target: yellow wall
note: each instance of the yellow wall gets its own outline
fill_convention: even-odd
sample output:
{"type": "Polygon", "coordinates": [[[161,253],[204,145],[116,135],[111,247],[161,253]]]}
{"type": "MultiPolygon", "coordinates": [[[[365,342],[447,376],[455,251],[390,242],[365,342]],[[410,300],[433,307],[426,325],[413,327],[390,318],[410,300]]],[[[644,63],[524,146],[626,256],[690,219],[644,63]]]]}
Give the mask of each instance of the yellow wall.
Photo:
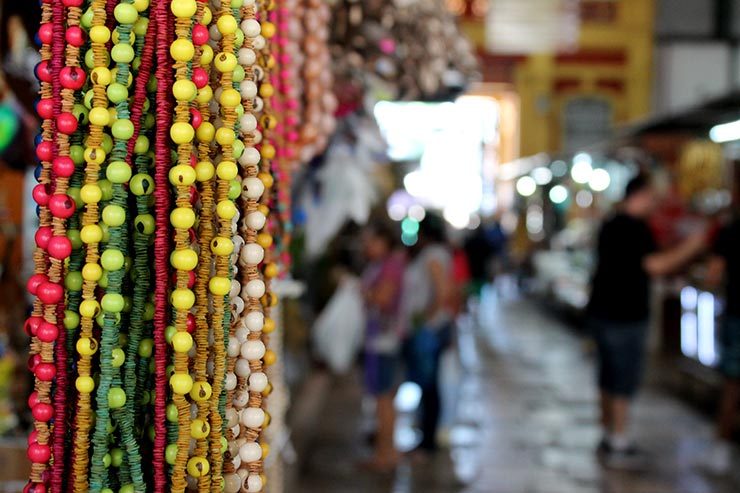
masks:
{"type": "MultiPolygon", "coordinates": [[[[608,23],[583,22],[578,51],[618,51],[624,53],[624,64],[607,63],[559,62],[553,54],[544,54],[525,57],[518,63],[514,71],[514,85],[521,101],[521,155],[525,156],[544,151],[555,152],[562,150],[561,135],[561,117],[563,105],[571,98],[581,96],[601,97],[611,102],[615,126],[647,116],[650,109],[650,99],[652,84],[652,68],[654,0],[617,0],[617,10],[614,22],[608,23]],[[580,81],[578,88],[555,92],[555,81],[564,78],[580,81]],[[598,87],[596,82],[604,78],[621,81],[624,90],[619,91],[598,87]]],[[[483,43],[481,24],[468,23],[466,30],[481,47],[483,43]]]]}

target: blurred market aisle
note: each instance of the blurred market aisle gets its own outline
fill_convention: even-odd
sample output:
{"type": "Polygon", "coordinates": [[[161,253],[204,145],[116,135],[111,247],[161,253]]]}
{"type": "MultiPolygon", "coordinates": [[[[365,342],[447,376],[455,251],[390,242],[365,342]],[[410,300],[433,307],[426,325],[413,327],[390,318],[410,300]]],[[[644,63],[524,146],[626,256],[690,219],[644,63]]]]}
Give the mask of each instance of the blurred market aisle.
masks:
{"type": "Polygon", "coordinates": [[[607,472],[600,467],[592,450],[599,437],[592,377],[594,366],[585,341],[528,301],[516,299],[501,300],[490,291],[485,293],[480,304],[481,322],[475,331],[461,330],[459,367],[443,376],[448,401],[456,401],[458,410],[445,437],[453,444],[451,454],[444,452],[425,465],[405,463],[392,475],[383,476],[360,471],[355,464],[363,457],[361,425],[361,395],[356,379],[349,377],[332,384],[297,479],[296,490],[306,493],[383,492],[470,493],[728,493],[740,490],[740,478],[711,478],[692,466],[706,446],[712,430],[709,420],[673,397],[650,387],[641,395],[635,409],[635,435],[651,458],[645,473],[607,472]]]}

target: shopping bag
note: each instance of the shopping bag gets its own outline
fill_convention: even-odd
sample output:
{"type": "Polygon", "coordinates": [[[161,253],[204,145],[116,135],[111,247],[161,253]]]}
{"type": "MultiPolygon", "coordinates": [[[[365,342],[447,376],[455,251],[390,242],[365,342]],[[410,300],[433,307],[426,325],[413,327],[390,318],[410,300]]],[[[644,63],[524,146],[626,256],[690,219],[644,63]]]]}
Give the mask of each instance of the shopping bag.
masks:
{"type": "Polygon", "coordinates": [[[317,358],[326,363],[330,370],[337,374],[346,374],[351,367],[361,346],[366,323],[366,319],[360,282],[357,278],[348,276],[342,279],[339,286],[330,300],[315,322],[312,331],[313,345],[317,358]]]}

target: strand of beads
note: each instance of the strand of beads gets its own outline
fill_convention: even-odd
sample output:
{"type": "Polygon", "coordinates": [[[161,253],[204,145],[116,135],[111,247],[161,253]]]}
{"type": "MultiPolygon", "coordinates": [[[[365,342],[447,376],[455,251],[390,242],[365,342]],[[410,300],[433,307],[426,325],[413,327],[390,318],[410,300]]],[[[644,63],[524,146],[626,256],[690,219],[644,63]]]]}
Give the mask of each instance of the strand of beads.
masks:
{"type": "Polygon", "coordinates": [[[170,130],[171,139],[177,147],[177,163],[169,172],[170,183],[175,188],[176,206],[170,214],[170,220],[175,232],[175,248],[170,257],[170,263],[176,271],[175,288],[170,296],[174,311],[176,332],[172,336],[171,343],[174,353],[174,372],[170,379],[173,401],[178,411],[177,451],[171,474],[171,488],[174,493],[184,492],[186,488],[186,470],[204,474],[208,474],[208,464],[205,459],[197,464],[193,459],[188,460],[191,430],[190,404],[186,396],[193,390],[193,380],[189,372],[188,354],[193,347],[193,339],[188,329],[188,319],[195,302],[195,294],[191,289],[195,280],[193,272],[197,266],[198,254],[190,246],[190,230],[194,227],[196,218],[191,202],[191,188],[196,180],[196,172],[191,165],[193,140],[195,133],[191,120],[190,105],[197,94],[197,88],[191,79],[189,66],[195,54],[195,48],[190,36],[193,26],[193,18],[198,10],[196,0],[175,0],[169,5],[175,17],[175,39],[170,48],[170,53],[175,62],[175,81],[172,90],[176,103],[174,111],[174,122],[170,130]]]}
{"type": "MultiPolygon", "coordinates": [[[[213,459],[220,456],[221,425],[217,422],[221,415],[211,413],[212,398],[218,406],[218,396],[213,393],[211,385],[208,381],[208,362],[211,349],[209,344],[210,322],[208,282],[212,268],[211,242],[214,236],[213,211],[215,207],[214,193],[215,169],[211,160],[211,145],[215,132],[211,119],[210,101],[212,92],[209,83],[209,73],[214,54],[212,49],[207,43],[210,36],[207,27],[212,19],[211,9],[203,2],[198,2],[196,20],[192,35],[195,47],[192,78],[197,90],[196,107],[191,109],[192,120],[198,142],[197,149],[197,163],[195,167],[200,207],[198,235],[199,249],[198,270],[195,282],[196,310],[194,319],[196,346],[196,355],[193,367],[195,380],[192,395],[197,407],[197,415],[191,426],[191,434],[196,441],[194,452],[196,457],[208,457],[211,471],[198,477],[198,491],[210,491],[214,482],[220,482],[220,461],[213,459]],[[209,438],[212,434],[218,448],[211,454],[209,438]]],[[[223,347],[212,346],[213,362],[223,358],[223,347]]]]}
{"type": "MultiPolygon", "coordinates": [[[[103,221],[109,228],[110,240],[103,256],[104,263],[109,250],[117,258],[123,258],[128,250],[126,212],[132,169],[128,162],[128,142],[134,139],[135,126],[130,114],[129,89],[133,81],[131,66],[140,54],[133,46],[135,39],[134,27],[139,20],[139,13],[132,0],[122,0],[112,11],[117,24],[113,36],[114,45],[111,54],[116,66],[112,83],[107,87],[107,94],[116,111],[116,119],[112,121],[111,127],[114,143],[109,164],[106,170],[107,179],[112,183],[113,199],[103,210],[103,221]]],[[[127,317],[125,312],[133,308],[131,301],[122,295],[126,262],[117,263],[118,270],[108,271],[108,285],[101,302],[104,313],[103,328],[104,348],[106,335],[118,341],[121,334],[120,326],[129,326],[126,341],[126,353],[123,360],[125,379],[121,380],[119,361],[114,359],[112,369],[101,365],[101,379],[98,398],[102,390],[106,373],[110,371],[112,378],[107,400],[119,428],[120,436],[125,453],[125,461],[117,460],[124,452],[117,448],[111,451],[114,466],[120,466],[119,477],[122,487],[142,491],[146,488],[143,474],[141,456],[134,430],[134,413],[133,406],[136,400],[136,359],[142,334],[143,306],[139,303],[137,313],[127,317]],[[128,318],[129,324],[122,323],[128,318]]],[[[147,234],[147,223],[153,233],[153,222],[137,216],[134,223],[137,232],[147,234]]],[[[138,139],[139,154],[148,151],[146,139],[138,139]]],[[[137,253],[143,253],[146,260],[146,251],[139,248],[137,253]]],[[[117,355],[123,348],[114,348],[117,355]]],[[[141,8],[146,9],[146,4],[140,4],[141,8]]]]}
{"type": "MultiPolygon", "coordinates": [[[[89,100],[92,107],[89,112],[89,133],[83,154],[85,162],[85,183],[80,191],[80,198],[84,197],[86,206],[82,216],[81,241],[86,245],[85,264],[82,269],[83,285],[79,310],[81,331],[76,346],[79,357],[77,368],[78,376],[75,383],[78,393],[75,421],[73,464],[74,490],[78,492],[88,491],[89,436],[92,420],[91,395],[95,384],[91,374],[92,357],[97,351],[99,345],[93,335],[93,320],[100,308],[95,296],[95,290],[103,272],[99,263],[98,245],[103,239],[103,231],[98,223],[99,215],[98,203],[104,195],[98,183],[100,167],[105,160],[105,153],[102,147],[103,127],[108,124],[109,118],[104,81],[107,74],[108,56],[105,47],[111,32],[104,26],[105,20],[104,5],[101,0],[92,1],[89,11],[93,18],[88,18],[89,37],[91,42],[90,58],[94,67],[91,76],[92,88],[89,92],[89,100]]],[[[98,472],[102,476],[104,466],[102,454],[98,459],[98,472]]]]}
{"type": "Polygon", "coordinates": [[[42,42],[41,49],[41,61],[35,69],[36,75],[40,82],[40,93],[41,99],[37,107],[38,114],[43,118],[42,129],[36,149],[37,158],[40,162],[37,172],[38,185],[33,189],[33,197],[38,205],[39,228],[35,236],[37,247],[34,253],[34,272],[27,284],[28,292],[35,296],[32,314],[25,324],[26,331],[32,338],[28,367],[34,374],[34,390],[29,397],[28,402],[34,421],[34,431],[29,435],[27,455],[32,463],[30,481],[24,490],[30,492],[45,492],[48,479],[46,472],[51,455],[51,437],[48,423],[53,418],[53,408],[51,404],[51,382],[43,379],[43,372],[38,371],[40,365],[48,365],[51,361],[52,351],[51,342],[43,342],[38,331],[48,323],[44,320],[46,301],[56,296],[53,287],[48,283],[47,268],[49,262],[47,250],[49,241],[53,234],[51,225],[52,217],[48,207],[51,190],[51,171],[53,155],[53,131],[54,99],[52,90],[51,45],[53,37],[52,10],[49,1],[41,4],[42,14],[39,35],[42,42]]]}
{"type": "MultiPolygon", "coordinates": [[[[231,338],[230,328],[231,323],[227,297],[231,291],[230,266],[230,258],[234,248],[232,237],[232,222],[239,212],[230,196],[231,182],[238,177],[238,169],[234,159],[234,145],[236,138],[237,107],[241,105],[241,97],[233,87],[234,74],[238,66],[235,50],[236,34],[238,24],[229,0],[221,0],[216,11],[217,22],[211,31],[211,38],[218,43],[218,51],[214,60],[214,65],[219,75],[216,98],[220,106],[220,120],[216,119],[215,139],[220,148],[221,154],[216,170],[216,212],[218,219],[217,235],[210,244],[215,258],[215,275],[209,282],[209,290],[213,296],[213,309],[212,324],[214,332],[214,344],[223,348],[231,338]]],[[[214,361],[214,379],[213,392],[223,400],[226,408],[230,407],[230,400],[225,392],[224,379],[226,372],[226,363],[223,359],[214,361]]],[[[212,457],[219,454],[219,450],[213,436],[211,442],[212,457]]],[[[225,474],[230,473],[230,462],[227,457],[222,467],[225,474]]],[[[212,491],[222,487],[223,479],[217,484],[214,476],[212,491]]],[[[218,407],[212,409],[212,415],[223,412],[218,407]]],[[[212,422],[211,426],[212,430],[217,424],[212,422]]]]}
{"type": "Polygon", "coordinates": [[[167,478],[165,469],[166,429],[167,386],[167,343],[166,338],[168,305],[167,301],[168,279],[167,257],[169,249],[169,217],[170,197],[167,178],[170,165],[170,156],[167,133],[171,123],[172,117],[169,99],[172,77],[172,72],[169,65],[170,59],[168,45],[174,37],[169,26],[170,8],[165,0],[152,0],[152,9],[157,28],[157,44],[156,57],[158,61],[156,73],[157,84],[156,99],[157,116],[156,123],[155,150],[157,157],[155,161],[155,217],[156,221],[155,240],[155,315],[154,324],[155,386],[153,467],[154,471],[154,491],[165,491],[167,487],[167,478]]]}

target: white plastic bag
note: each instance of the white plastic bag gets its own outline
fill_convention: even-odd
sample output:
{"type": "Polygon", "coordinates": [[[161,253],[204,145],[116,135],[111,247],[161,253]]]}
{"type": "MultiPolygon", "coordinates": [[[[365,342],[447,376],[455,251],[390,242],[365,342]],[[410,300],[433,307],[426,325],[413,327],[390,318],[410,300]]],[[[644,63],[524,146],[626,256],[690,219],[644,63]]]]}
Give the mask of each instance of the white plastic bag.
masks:
{"type": "Polygon", "coordinates": [[[362,344],[366,320],[360,283],[358,278],[347,276],[342,279],[336,291],[315,322],[312,331],[313,344],[317,357],[328,365],[332,372],[339,374],[346,374],[351,367],[356,355],[362,344]]]}

